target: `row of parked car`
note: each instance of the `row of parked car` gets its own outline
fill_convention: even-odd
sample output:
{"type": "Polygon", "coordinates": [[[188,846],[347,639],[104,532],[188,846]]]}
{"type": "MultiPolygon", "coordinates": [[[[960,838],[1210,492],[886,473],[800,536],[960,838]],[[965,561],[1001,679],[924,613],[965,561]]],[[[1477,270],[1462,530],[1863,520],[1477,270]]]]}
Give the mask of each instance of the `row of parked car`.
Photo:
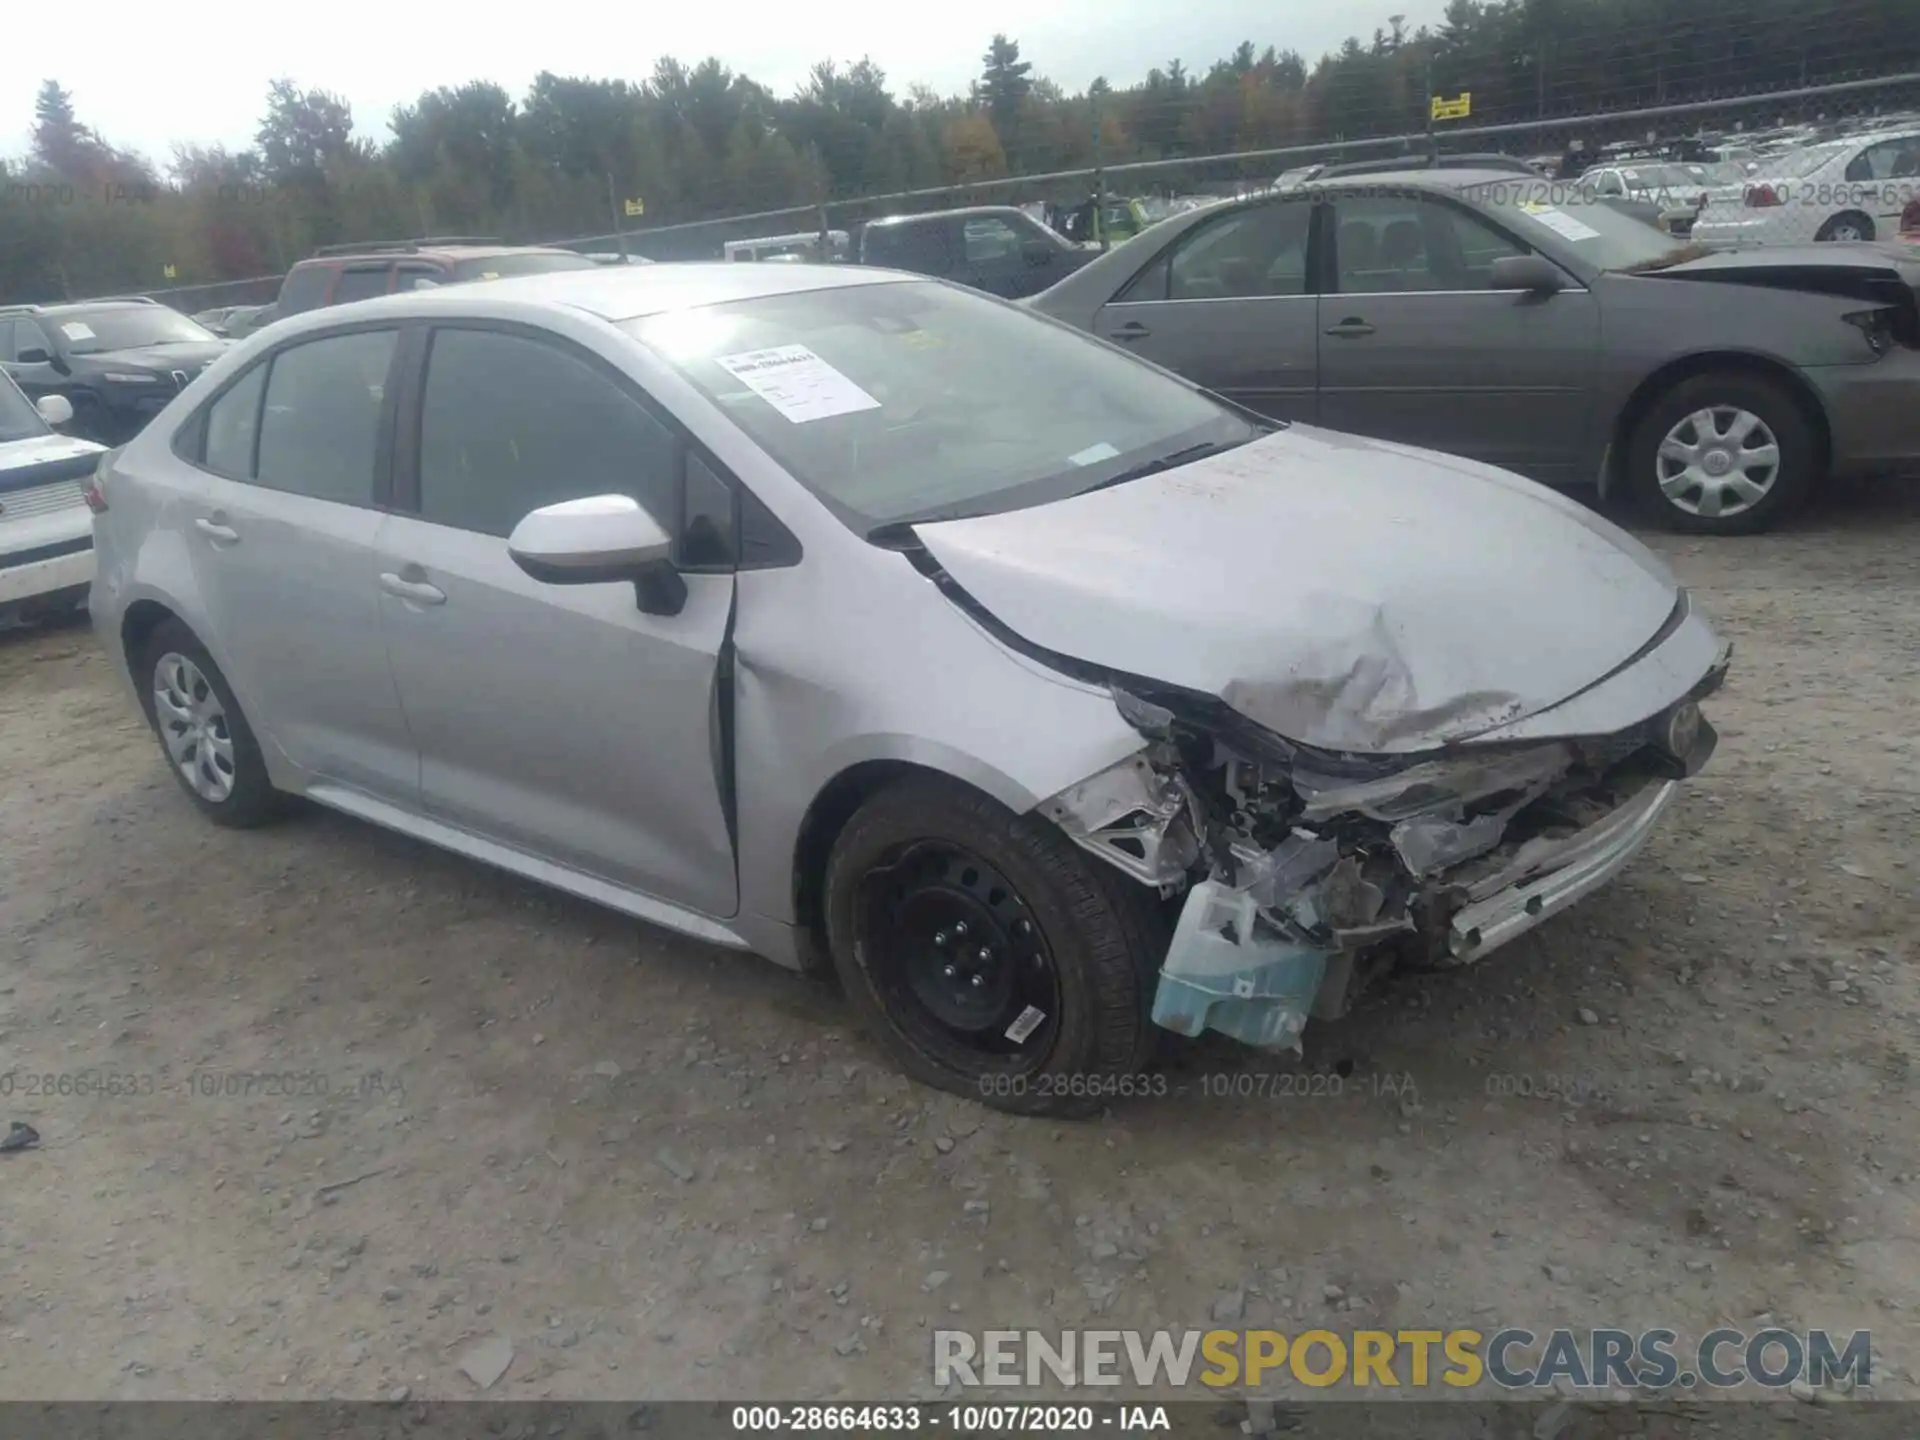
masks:
{"type": "MultiPolygon", "coordinates": [[[[1861,244],[1760,245],[1744,230],[1724,252],[1683,245],[1646,203],[1593,180],[1655,172],[1616,156],[1579,186],[1547,181],[1523,161],[1462,156],[1408,171],[1379,162],[1290,174],[1270,188],[1179,210],[1111,249],[1075,242],[1016,206],[988,206],[885,218],[828,240],[836,259],[945,279],[1020,302],[1180,374],[1267,418],[1307,422],[1481,460],[1556,485],[1627,492],[1662,524],[1702,533],[1746,533],[1771,526],[1826,476],[1908,468],[1920,462],[1918,250],[1861,244]]],[[[97,447],[124,444],[235,341],[272,320],[379,296],[513,276],[596,269],[633,260],[457,236],[329,247],[292,267],[270,307],[236,307],[193,320],[144,296],[0,309],[0,369],[34,402],[52,402],[66,434],[97,447]]],[[[1782,170],[1886,172],[1889,187],[1914,169],[1920,130],[1857,134],[1761,160],[1737,219],[1787,209],[1782,170]],[[1779,185],[1781,204],[1754,205],[1751,190],[1779,185]]],[[[17,467],[3,484],[36,496],[0,500],[1,601],[49,580],[68,592],[85,561],[39,552],[82,540],[19,528],[45,513],[57,481],[17,467]]],[[[817,235],[736,242],[733,260],[812,259],[817,235]]],[[[11,427],[44,447],[46,423],[27,406],[11,427]]],[[[1722,213],[1709,202],[1692,225],[1695,243],[1714,234],[1722,213]]]]}

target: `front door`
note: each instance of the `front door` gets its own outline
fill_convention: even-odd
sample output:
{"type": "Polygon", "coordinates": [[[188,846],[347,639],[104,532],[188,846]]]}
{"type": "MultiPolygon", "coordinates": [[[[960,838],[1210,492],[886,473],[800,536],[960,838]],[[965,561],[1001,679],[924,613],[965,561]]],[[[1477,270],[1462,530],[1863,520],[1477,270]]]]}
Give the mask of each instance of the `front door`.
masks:
{"type": "Polygon", "coordinates": [[[1527,248],[1464,207],[1428,196],[1377,194],[1338,198],[1333,213],[1336,291],[1321,297],[1319,343],[1320,422],[1330,428],[1424,446],[1520,471],[1543,480],[1591,480],[1580,470],[1598,360],[1598,312],[1592,296],[1569,275],[1566,289],[1547,296],[1489,289],[1492,263],[1503,255],[1525,254],[1527,248]]]}
{"type": "Polygon", "coordinates": [[[685,607],[672,616],[642,613],[633,584],[553,585],[533,580],[510,559],[505,537],[529,511],[565,499],[610,492],[632,495],[671,530],[678,461],[678,437],[620,378],[560,341],[517,331],[446,327],[433,333],[421,393],[414,513],[391,516],[380,537],[376,578],[383,628],[409,729],[418,747],[423,806],[436,817],[529,854],[718,918],[737,911],[734,854],[721,797],[718,668],[733,605],[733,574],[688,574],[685,607]]]}
{"type": "Polygon", "coordinates": [[[1217,216],[1188,230],[1097,314],[1096,333],[1233,400],[1276,419],[1312,422],[1316,417],[1316,376],[1319,303],[1309,265],[1314,204],[1307,197],[1266,201],[1217,216]]]}
{"type": "Polygon", "coordinates": [[[374,505],[388,438],[384,402],[397,331],[377,328],[332,335],[288,347],[245,373],[209,407],[198,467],[205,476],[187,508],[184,529],[205,596],[211,644],[256,729],[300,769],[411,808],[417,801],[417,762],[380,639],[373,543],[385,517],[374,505]]]}

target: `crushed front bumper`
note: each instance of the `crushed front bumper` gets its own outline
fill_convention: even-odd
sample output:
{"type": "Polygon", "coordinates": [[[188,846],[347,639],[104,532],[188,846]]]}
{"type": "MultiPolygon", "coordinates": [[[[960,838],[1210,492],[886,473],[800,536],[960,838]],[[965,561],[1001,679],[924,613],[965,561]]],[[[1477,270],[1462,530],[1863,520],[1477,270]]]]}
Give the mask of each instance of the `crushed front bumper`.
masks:
{"type": "Polygon", "coordinates": [[[1678,796],[1679,781],[1655,782],[1600,821],[1558,843],[1551,854],[1537,854],[1522,864],[1489,878],[1470,888],[1467,904],[1452,916],[1447,937],[1449,950],[1457,959],[1477,959],[1577,902],[1612,879],[1646,843],[1661,816],[1678,796]]]}

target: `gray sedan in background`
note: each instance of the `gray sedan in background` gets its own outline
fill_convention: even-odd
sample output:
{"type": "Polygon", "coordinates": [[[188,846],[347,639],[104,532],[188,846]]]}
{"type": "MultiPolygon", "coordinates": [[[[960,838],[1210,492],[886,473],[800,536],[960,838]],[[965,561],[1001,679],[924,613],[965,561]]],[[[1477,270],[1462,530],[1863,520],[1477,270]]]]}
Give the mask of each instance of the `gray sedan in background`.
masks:
{"type": "Polygon", "coordinates": [[[1832,244],[1707,255],[1585,194],[1580,188],[1493,172],[1427,171],[1319,182],[1170,218],[1026,303],[1265,414],[1452,452],[1555,484],[1621,487],[1670,528],[1720,534],[1762,531],[1792,509],[1824,476],[1910,468],[1920,461],[1920,257],[1909,248],[1832,244]]]}

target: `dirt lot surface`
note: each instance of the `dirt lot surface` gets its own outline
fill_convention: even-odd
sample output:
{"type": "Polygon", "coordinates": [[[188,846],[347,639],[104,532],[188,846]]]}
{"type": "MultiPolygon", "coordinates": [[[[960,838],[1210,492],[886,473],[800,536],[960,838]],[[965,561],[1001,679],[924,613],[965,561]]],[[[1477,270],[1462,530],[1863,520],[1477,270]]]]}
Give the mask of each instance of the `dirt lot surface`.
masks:
{"type": "Polygon", "coordinates": [[[1611,888],[1475,969],[1398,979],[1351,1018],[1313,1030],[1297,1073],[1221,1043],[1175,1055],[1166,1096],[1123,1103],[1083,1125],[1020,1121],[908,1085],[853,1032],[836,994],[757,960],[713,951],[317,809],[253,834],[220,832],[194,815],[84,627],[0,635],[0,1117],[31,1122],[43,1143],[0,1162],[0,1397],[473,1396],[459,1362],[484,1340],[512,1361],[487,1394],[509,1397],[895,1397],[928,1392],[931,1329],[948,1326],[1546,1326],[1871,1328],[1878,1394],[1920,1395],[1920,1139],[1914,1119],[1920,710],[1920,486],[1841,495],[1786,533],[1737,543],[1655,539],[1737,648],[1731,685],[1709,708],[1723,746],[1649,849],[1611,888]]]}

